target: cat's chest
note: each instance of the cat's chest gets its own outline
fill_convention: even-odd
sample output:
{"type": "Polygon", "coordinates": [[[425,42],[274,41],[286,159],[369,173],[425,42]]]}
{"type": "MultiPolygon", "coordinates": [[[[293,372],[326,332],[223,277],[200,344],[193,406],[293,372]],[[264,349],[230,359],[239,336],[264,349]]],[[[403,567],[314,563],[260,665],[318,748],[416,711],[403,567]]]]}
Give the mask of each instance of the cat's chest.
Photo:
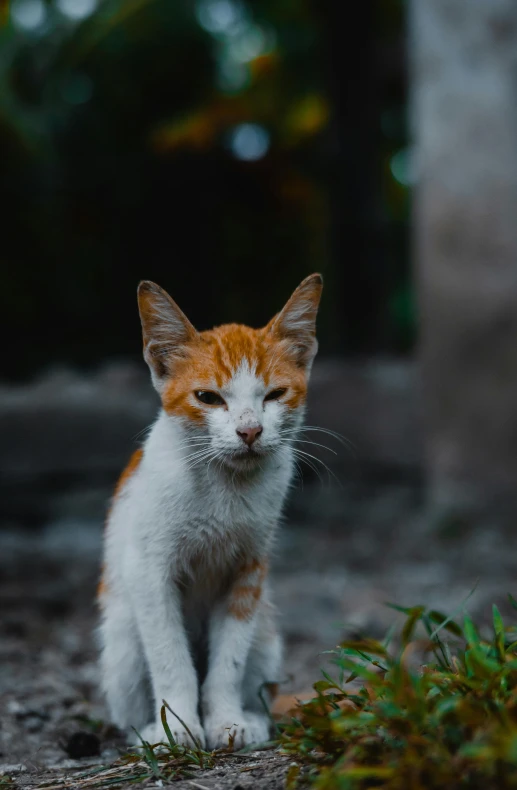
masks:
{"type": "Polygon", "coordinates": [[[175,534],[177,548],[193,555],[206,557],[215,564],[224,563],[225,557],[252,552],[260,547],[268,537],[276,525],[281,511],[282,496],[270,496],[268,491],[258,488],[245,493],[228,490],[215,485],[211,487],[194,487],[183,490],[181,496],[172,498],[168,516],[171,531],[175,534]]]}
{"type": "Polygon", "coordinates": [[[156,518],[152,520],[160,537],[160,544],[176,572],[182,574],[191,579],[225,578],[238,563],[251,559],[260,559],[268,555],[272,538],[279,518],[282,502],[282,496],[274,496],[262,486],[250,487],[247,491],[229,490],[217,485],[199,485],[189,486],[187,479],[184,486],[163,486],[153,501],[157,504],[156,518]]]}
{"type": "Polygon", "coordinates": [[[181,570],[188,578],[201,582],[225,578],[232,573],[237,566],[248,558],[262,556],[267,550],[271,530],[265,525],[229,518],[219,519],[207,514],[192,517],[177,529],[175,544],[175,561],[181,570]]]}
{"type": "Polygon", "coordinates": [[[200,616],[203,612],[208,613],[228,592],[242,567],[252,557],[262,556],[265,552],[265,547],[259,535],[237,525],[207,523],[202,522],[191,522],[189,534],[185,534],[175,553],[173,560],[173,572],[182,594],[185,613],[200,616]]]}

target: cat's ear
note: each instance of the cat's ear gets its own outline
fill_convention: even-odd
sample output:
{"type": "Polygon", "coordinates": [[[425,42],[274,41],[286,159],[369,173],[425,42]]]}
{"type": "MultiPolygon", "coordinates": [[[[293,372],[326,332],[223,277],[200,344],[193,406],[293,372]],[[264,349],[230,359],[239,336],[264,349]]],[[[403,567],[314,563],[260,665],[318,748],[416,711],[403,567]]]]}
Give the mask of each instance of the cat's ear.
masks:
{"type": "Polygon", "coordinates": [[[267,326],[267,330],[278,340],[286,341],[296,363],[301,366],[310,367],[318,349],[318,344],[316,338],[316,319],[323,286],[323,281],[320,274],[313,274],[303,280],[294,292],[282,310],[272,320],[267,326]]]}
{"type": "Polygon", "coordinates": [[[138,303],[143,335],[144,358],[149,366],[155,387],[159,391],[164,380],[170,374],[175,359],[184,355],[185,345],[197,337],[197,332],[188,319],[168,294],[161,287],[150,281],[142,281],[138,287],[138,303]]]}

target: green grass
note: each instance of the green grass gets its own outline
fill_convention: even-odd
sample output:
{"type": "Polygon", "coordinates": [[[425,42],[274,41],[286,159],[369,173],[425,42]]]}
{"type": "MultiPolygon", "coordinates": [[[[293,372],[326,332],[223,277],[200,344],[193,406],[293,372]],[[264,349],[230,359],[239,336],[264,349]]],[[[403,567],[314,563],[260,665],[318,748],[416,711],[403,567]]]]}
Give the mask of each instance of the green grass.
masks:
{"type": "MultiPolygon", "coordinates": [[[[506,626],[497,607],[493,606],[491,634],[483,636],[468,614],[460,622],[423,606],[405,608],[391,605],[406,618],[398,636],[392,632],[383,643],[369,639],[343,642],[331,655],[336,668],[335,678],[323,671],[323,678],[314,684],[315,698],[299,706],[296,717],[277,727],[278,742],[269,744],[290,756],[292,762],[287,771],[286,789],[324,790],[517,790],[517,624],[506,626]]],[[[232,755],[231,749],[208,753],[199,746],[188,748],[175,743],[169,727],[165,703],[161,711],[165,737],[160,745],[142,741],[141,746],[110,765],[98,766],[40,783],[34,790],[60,790],[70,787],[99,789],[151,780],[167,784],[181,778],[194,779],[200,770],[213,768],[232,755]]],[[[0,787],[14,787],[9,777],[1,777],[0,787]]],[[[509,595],[510,604],[517,610],[517,602],[509,595]]]]}
{"type": "MultiPolygon", "coordinates": [[[[473,790],[503,790],[517,787],[517,627],[505,625],[497,607],[493,607],[492,633],[484,638],[469,616],[465,615],[461,624],[441,613],[418,606],[412,608],[392,607],[406,615],[396,651],[390,650],[388,644],[366,639],[344,642],[332,654],[337,670],[337,680],[327,674],[314,685],[316,698],[300,706],[298,716],[284,728],[281,736],[282,748],[300,764],[290,768],[287,788],[310,786],[319,790],[361,790],[368,788],[387,790],[451,790],[462,788],[473,790]],[[357,678],[362,682],[359,688],[351,688],[350,683],[357,678]]],[[[517,610],[517,602],[509,595],[511,605],[517,610]]]]}

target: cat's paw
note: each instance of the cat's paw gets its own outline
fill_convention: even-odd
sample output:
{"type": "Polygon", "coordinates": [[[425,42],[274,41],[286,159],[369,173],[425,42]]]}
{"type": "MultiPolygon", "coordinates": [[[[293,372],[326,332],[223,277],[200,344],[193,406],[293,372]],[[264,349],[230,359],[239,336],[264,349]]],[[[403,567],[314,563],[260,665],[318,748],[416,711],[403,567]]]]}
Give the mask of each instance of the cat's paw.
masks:
{"type": "Polygon", "coordinates": [[[266,716],[252,713],[239,712],[234,715],[208,717],[205,721],[204,727],[208,749],[212,750],[231,746],[235,751],[249,745],[261,743],[269,739],[270,724],[266,716]]]}
{"type": "MultiPolygon", "coordinates": [[[[169,723],[173,738],[177,744],[187,746],[192,748],[199,746],[204,749],[205,743],[205,734],[200,722],[199,720],[188,722],[188,726],[192,736],[196,739],[197,743],[194,742],[189,734],[181,724],[177,721],[177,727],[169,723]]],[[[168,739],[160,720],[147,725],[134,737],[133,742],[136,745],[141,745],[141,739],[153,745],[161,743],[168,744],[168,739]]]]}

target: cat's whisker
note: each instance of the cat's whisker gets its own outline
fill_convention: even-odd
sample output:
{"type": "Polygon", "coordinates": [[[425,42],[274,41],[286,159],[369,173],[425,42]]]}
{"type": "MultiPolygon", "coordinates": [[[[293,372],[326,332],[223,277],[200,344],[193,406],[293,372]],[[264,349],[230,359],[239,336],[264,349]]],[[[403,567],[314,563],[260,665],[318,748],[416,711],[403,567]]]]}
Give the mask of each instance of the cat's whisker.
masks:
{"type": "Polygon", "coordinates": [[[189,451],[196,452],[200,452],[204,450],[209,449],[212,443],[206,443],[206,444],[191,446],[190,448],[189,446],[182,448],[182,457],[184,461],[189,458],[192,453],[184,455],[185,452],[189,453],[189,451]]]}
{"type": "Polygon", "coordinates": [[[203,456],[195,459],[192,459],[185,467],[188,472],[204,460],[210,457],[208,454],[207,456],[203,456]]]}
{"type": "Polygon", "coordinates": [[[324,433],[331,436],[344,445],[357,452],[357,448],[355,444],[349,439],[343,435],[333,430],[316,426],[304,426],[304,430],[308,431],[312,431],[324,433]]]}
{"type": "Polygon", "coordinates": [[[307,463],[307,458],[309,458],[316,462],[320,463],[325,470],[327,471],[328,475],[333,477],[339,486],[342,487],[341,482],[332,470],[328,466],[326,463],[316,456],[310,454],[305,451],[298,448],[293,448],[293,452],[298,455],[304,457],[307,463]]]}
{"type": "Polygon", "coordinates": [[[179,447],[200,444],[210,442],[212,441],[211,437],[199,437],[191,438],[180,443],[175,446],[179,447]]]}
{"type": "Polygon", "coordinates": [[[207,449],[200,450],[191,454],[184,459],[184,462],[187,463],[187,469],[192,468],[193,464],[190,462],[195,461],[195,463],[203,460],[208,457],[210,457],[213,453],[212,447],[207,449]]]}
{"type": "Polygon", "coordinates": [[[344,436],[336,431],[326,428],[319,426],[315,426],[303,424],[290,430],[294,432],[316,431],[326,433],[331,435],[338,440],[347,443],[351,443],[349,439],[344,436]]]}
{"type": "Polygon", "coordinates": [[[202,455],[199,457],[195,459],[188,465],[187,465],[186,469],[190,471],[191,470],[204,461],[211,457],[212,453],[212,451],[207,451],[206,454],[202,455]]]}
{"type": "Polygon", "coordinates": [[[188,460],[188,459],[197,455],[201,454],[206,451],[213,450],[213,447],[209,444],[194,448],[193,447],[193,452],[185,456],[183,456],[183,460],[188,460]]]}
{"type": "Polygon", "coordinates": [[[298,461],[295,460],[294,463],[296,471],[297,482],[298,480],[301,484],[302,492],[304,488],[303,479],[303,472],[298,461]]]}
{"type": "Polygon", "coordinates": [[[208,473],[210,466],[214,460],[218,459],[219,458],[224,458],[224,454],[221,450],[217,452],[216,452],[209,462],[207,466],[207,473],[208,473]]]}
{"type": "Polygon", "coordinates": [[[210,442],[211,441],[210,437],[194,437],[179,443],[176,447],[180,448],[188,446],[210,442]]]}
{"type": "Polygon", "coordinates": [[[339,454],[334,450],[326,445],[308,440],[300,439],[294,439],[290,438],[289,441],[297,443],[309,444],[315,446],[322,448],[332,453],[337,456],[339,454]]]}
{"type": "Polygon", "coordinates": [[[204,449],[208,449],[211,445],[211,442],[208,442],[200,444],[192,445],[187,445],[181,448],[179,448],[182,452],[183,458],[187,457],[183,455],[183,453],[191,450],[195,452],[200,451],[204,449]]]}
{"type": "MultiPolygon", "coordinates": [[[[202,445],[196,446],[192,446],[193,451],[196,452],[200,452],[205,449],[208,449],[212,444],[211,442],[207,442],[202,445]]],[[[182,448],[185,449],[189,449],[187,446],[186,448],[182,448]]],[[[188,457],[189,456],[185,456],[184,458],[188,457]]]]}
{"type": "MultiPolygon", "coordinates": [[[[224,460],[224,452],[221,451],[219,455],[220,456],[217,461],[216,464],[217,466],[217,463],[221,471],[223,470],[224,460]]],[[[235,475],[235,472],[232,476],[232,483],[235,475]]]]}
{"type": "Polygon", "coordinates": [[[332,430],[315,426],[303,426],[298,428],[286,429],[280,432],[283,435],[308,432],[319,432],[331,436],[356,455],[357,455],[357,448],[351,440],[344,436],[332,430]]]}
{"type": "Polygon", "coordinates": [[[132,441],[136,441],[142,437],[150,431],[154,424],[154,422],[153,422],[139,431],[132,437],[132,441]]]}
{"type": "Polygon", "coordinates": [[[301,458],[300,462],[305,464],[308,468],[312,470],[317,477],[320,484],[328,486],[329,485],[328,478],[324,479],[321,472],[317,466],[312,462],[305,458],[301,458]]]}
{"type": "Polygon", "coordinates": [[[304,463],[315,473],[319,480],[322,486],[324,482],[322,477],[320,471],[316,465],[311,461],[308,458],[300,456],[299,460],[300,460],[301,463],[304,463]]]}

